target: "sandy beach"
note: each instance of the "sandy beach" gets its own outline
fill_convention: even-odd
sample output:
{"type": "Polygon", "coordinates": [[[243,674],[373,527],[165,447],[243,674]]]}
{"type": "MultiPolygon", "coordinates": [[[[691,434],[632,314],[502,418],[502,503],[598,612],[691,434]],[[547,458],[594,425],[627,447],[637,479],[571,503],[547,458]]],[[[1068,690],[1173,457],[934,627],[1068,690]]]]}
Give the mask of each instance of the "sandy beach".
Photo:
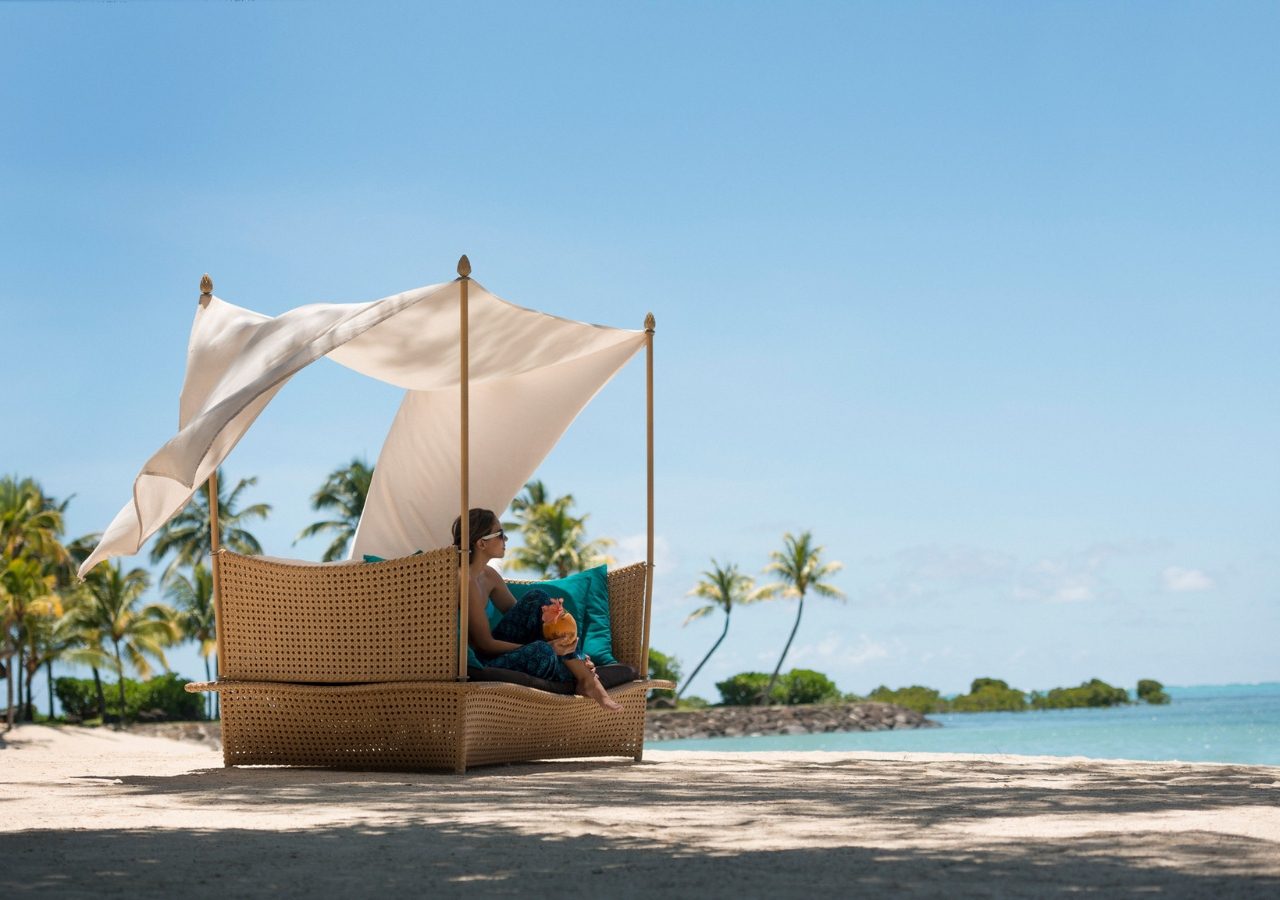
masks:
{"type": "Polygon", "coordinates": [[[650,750],[642,764],[609,760],[562,761],[478,769],[464,776],[223,767],[220,754],[200,744],[103,730],[25,726],[0,741],[0,891],[5,895],[242,897],[246,896],[549,895],[569,891],[602,897],[847,895],[866,892],[916,897],[1044,896],[1077,891],[1196,897],[1273,897],[1280,893],[1280,767],[1086,760],[1077,758],[854,753],[714,754],[650,750]]]}

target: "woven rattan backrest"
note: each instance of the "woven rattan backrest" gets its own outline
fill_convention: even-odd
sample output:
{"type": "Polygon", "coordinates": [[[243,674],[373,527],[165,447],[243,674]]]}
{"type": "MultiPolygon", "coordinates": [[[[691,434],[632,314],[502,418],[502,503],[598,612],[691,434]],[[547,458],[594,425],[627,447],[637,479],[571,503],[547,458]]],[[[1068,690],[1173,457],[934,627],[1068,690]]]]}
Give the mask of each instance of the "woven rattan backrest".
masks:
{"type": "Polygon", "coordinates": [[[452,547],[419,555],[369,564],[316,565],[281,562],[220,551],[215,558],[220,599],[221,678],[237,680],[315,683],[363,683],[418,680],[454,680],[457,664],[458,618],[457,555],[452,547]]]}
{"type": "MultiPolygon", "coordinates": [[[[608,572],[608,586],[613,650],[617,660],[639,670],[643,641],[644,598],[647,566],[642,562],[608,572]]],[[[645,672],[639,671],[640,678],[648,677],[645,672]]]]}

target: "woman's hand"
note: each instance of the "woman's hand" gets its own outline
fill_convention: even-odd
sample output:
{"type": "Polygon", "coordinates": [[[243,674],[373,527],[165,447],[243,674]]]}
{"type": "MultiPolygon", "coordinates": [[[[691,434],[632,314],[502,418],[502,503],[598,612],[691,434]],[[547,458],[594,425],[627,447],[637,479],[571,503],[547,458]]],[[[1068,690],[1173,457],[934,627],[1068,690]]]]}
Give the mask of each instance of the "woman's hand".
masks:
{"type": "Polygon", "coordinates": [[[550,642],[549,642],[558,656],[564,656],[572,653],[576,650],[577,644],[577,637],[574,635],[565,635],[550,642]]]}

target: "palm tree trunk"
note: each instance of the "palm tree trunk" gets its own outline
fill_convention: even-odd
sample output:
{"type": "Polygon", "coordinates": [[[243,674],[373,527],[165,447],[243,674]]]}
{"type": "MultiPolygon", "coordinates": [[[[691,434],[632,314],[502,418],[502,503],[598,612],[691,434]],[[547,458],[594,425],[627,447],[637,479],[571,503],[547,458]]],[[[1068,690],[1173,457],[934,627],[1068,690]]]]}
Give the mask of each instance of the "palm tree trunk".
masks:
{"type": "Polygon", "coordinates": [[[704,657],[695,668],[690,676],[685,679],[683,684],[677,692],[674,698],[678,701],[681,696],[694,679],[704,665],[718,648],[727,634],[729,626],[729,614],[726,612],[724,627],[720,636],[704,657]]]}
{"type": "MultiPolygon", "coordinates": [[[[33,686],[34,676],[39,667],[37,662],[36,668],[26,671],[26,701],[24,705],[26,721],[35,722],[35,710],[33,696],[33,686]]],[[[34,662],[34,659],[29,659],[28,662],[34,662]]]]}
{"type": "Polygon", "coordinates": [[[46,661],[46,672],[48,684],[49,706],[49,718],[51,722],[55,716],[54,707],[54,683],[52,665],[52,657],[46,661]]]}
{"type": "MultiPolygon", "coordinates": [[[[214,691],[213,703],[214,701],[214,711],[215,719],[220,720],[220,693],[214,691]]],[[[215,652],[214,657],[214,669],[217,670],[217,655],[215,652]]]]}
{"type": "Polygon", "coordinates": [[[25,713],[23,709],[24,687],[23,677],[25,669],[25,659],[21,642],[19,642],[17,653],[17,661],[15,666],[17,673],[17,701],[19,705],[18,721],[22,722],[26,720],[25,713]]]}
{"type": "MultiPolygon", "coordinates": [[[[210,696],[206,696],[206,714],[207,718],[212,719],[212,714],[213,694],[217,692],[209,692],[210,696]]],[[[204,664],[206,672],[206,682],[211,681],[211,675],[210,664],[208,654],[204,658],[204,664]]]]}
{"type": "Polygon", "coordinates": [[[12,730],[14,723],[14,711],[13,707],[14,697],[14,688],[12,658],[12,653],[5,658],[6,666],[6,684],[7,688],[6,721],[6,731],[12,730]]]}
{"type": "Polygon", "coordinates": [[[91,668],[93,676],[98,707],[98,711],[99,717],[105,721],[106,715],[106,704],[105,695],[98,668],[95,666],[91,668]]]}
{"type": "Polygon", "coordinates": [[[768,705],[769,699],[793,640],[797,632],[803,611],[804,595],[800,594],[799,598],[797,614],[794,624],[781,656],[767,686],[761,696],[759,701],[760,705],[768,705]]]}
{"type": "Polygon", "coordinates": [[[123,668],[123,664],[120,652],[118,641],[113,641],[113,646],[115,652],[119,694],[119,713],[116,726],[117,729],[122,729],[125,721],[125,692],[123,668]]]}

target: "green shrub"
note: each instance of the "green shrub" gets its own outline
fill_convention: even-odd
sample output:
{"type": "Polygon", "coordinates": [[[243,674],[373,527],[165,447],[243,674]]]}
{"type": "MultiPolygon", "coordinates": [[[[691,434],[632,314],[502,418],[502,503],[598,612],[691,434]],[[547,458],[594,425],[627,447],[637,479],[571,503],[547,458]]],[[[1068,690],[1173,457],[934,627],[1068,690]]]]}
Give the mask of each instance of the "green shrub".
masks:
{"type": "MultiPolygon", "coordinates": [[[[205,707],[203,695],[186,692],[185,686],[187,679],[175,673],[169,673],[151,679],[139,686],[139,713],[157,709],[163,711],[165,718],[179,720],[198,720],[204,718],[205,707]]],[[[126,681],[126,699],[128,699],[128,685],[126,681]]]]}
{"type": "Polygon", "coordinates": [[[813,670],[801,669],[794,669],[779,678],[778,683],[782,688],[784,703],[788,705],[808,704],[826,702],[840,699],[840,692],[834,683],[824,674],[813,670]]]}
{"type": "Polygon", "coordinates": [[[1096,678],[1073,688],[1054,688],[1044,694],[1037,692],[1032,693],[1032,706],[1036,709],[1057,709],[1091,707],[1106,707],[1129,704],[1130,698],[1126,689],[1114,687],[1096,678]]]}
{"type": "Polygon", "coordinates": [[[68,677],[58,677],[54,683],[54,692],[62,708],[64,715],[81,719],[85,719],[98,715],[98,703],[93,681],[89,679],[79,679],[68,677]]]}
{"type": "Polygon", "coordinates": [[[882,684],[870,693],[868,699],[876,702],[891,703],[913,710],[922,714],[945,712],[950,710],[950,703],[940,695],[939,690],[917,685],[892,690],[882,684]]]}
{"type": "Polygon", "coordinates": [[[1025,692],[1010,687],[1002,680],[990,678],[979,678],[972,681],[970,693],[955,697],[951,702],[951,710],[957,712],[1018,711],[1024,711],[1029,707],[1025,692]]]}
{"type": "Polygon", "coordinates": [[[677,706],[678,709],[689,709],[693,710],[704,709],[711,705],[709,701],[699,696],[693,695],[689,695],[679,699],[677,706]]]}
{"type": "MultiPolygon", "coordinates": [[[[653,679],[667,680],[678,683],[682,674],[680,663],[674,656],[670,656],[650,647],[648,662],[648,678],[653,679]]],[[[675,694],[674,690],[657,689],[649,692],[649,700],[661,698],[674,698],[675,694]]]]}
{"type": "MultiPolygon", "coordinates": [[[[795,705],[840,701],[842,696],[836,685],[824,674],[813,670],[795,669],[779,676],[768,699],[771,704],[795,705]]],[[[735,706],[757,704],[770,679],[770,675],[758,672],[747,672],[738,674],[715,684],[721,695],[722,705],[735,706]]]]}
{"type": "MultiPolygon", "coordinates": [[[[754,672],[747,672],[738,674],[716,684],[722,699],[722,705],[732,706],[753,705],[759,702],[760,696],[767,686],[770,676],[764,673],[754,672]]],[[[780,681],[774,687],[770,700],[772,702],[783,702],[784,698],[780,681]]]]}
{"type": "MultiPolygon", "coordinates": [[[[199,720],[204,718],[204,705],[200,695],[187,693],[184,688],[185,678],[170,672],[141,683],[129,678],[124,679],[125,697],[125,718],[132,721],[151,716],[172,720],[199,720]]],[[[55,693],[66,715],[75,716],[82,719],[97,715],[98,711],[96,691],[92,679],[78,679],[65,677],[55,679],[55,693]]],[[[103,682],[108,716],[120,716],[119,684],[103,682]]]]}
{"type": "Polygon", "coordinates": [[[1138,699],[1147,703],[1160,705],[1170,703],[1172,698],[1164,691],[1163,686],[1160,682],[1152,679],[1143,679],[1138,681],[1137,692],[1138,699]]]}

